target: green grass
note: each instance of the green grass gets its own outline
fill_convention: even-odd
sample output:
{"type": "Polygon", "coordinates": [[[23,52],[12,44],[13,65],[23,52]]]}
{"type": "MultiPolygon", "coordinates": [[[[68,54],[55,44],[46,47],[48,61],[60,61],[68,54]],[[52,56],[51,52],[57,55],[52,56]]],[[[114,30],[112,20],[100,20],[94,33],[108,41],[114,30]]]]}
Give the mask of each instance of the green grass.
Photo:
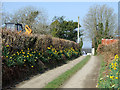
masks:
{"type": "Polygon", "coordinates": [[[99,76],[99,78],[102,78],[103,77],[102,72],[104,72],[106,68],[105,64],[107,63],[103,61],[105,60],[102,60],[101,65],[99,76]]]}
{"type": "Polygon", "coordinates": [[[107,63],[103,61],[105,60],[102,60],[100,72],[99,77],[97,84],[98,88],[118,88],[119,87],[118,76],[119,78],[118,73],[119,72],[118,65],[118,61],[120,60],[116,59],[112,59],[114,60],[107,66],[105,64],[107,63]],[[103,75],[104,70],[105,72],[107,67],[109,72],[104,74],[103,75]]]}
{"type": "Polygon", "coordinates": [[[91,56],[86,56],[85,59],[84,59],[73,67],[59,76],[55,79],[47,84],[44,88],[55,88],[53,89],[58,88],[67,80],[74,74],[79,70],[87,63],[91,56]]]}

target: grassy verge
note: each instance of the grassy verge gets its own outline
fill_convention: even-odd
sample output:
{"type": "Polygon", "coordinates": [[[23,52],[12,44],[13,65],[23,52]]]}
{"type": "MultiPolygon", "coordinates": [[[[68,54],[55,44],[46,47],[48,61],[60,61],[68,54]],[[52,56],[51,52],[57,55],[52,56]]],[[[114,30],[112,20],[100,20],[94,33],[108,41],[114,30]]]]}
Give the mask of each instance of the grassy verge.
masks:
{"type": "Polygon", "coordinates": [[[67,80],[80,69],[87,63],[90,58],[90,56],[86,56],[86,58],[80,62],[70,69],[62,74],[58,77],[52,81],[47,84],[44,88],[58,88],[67,80]]]}
{"type": "MultiPolygon", "coordinates": [[[[106,65],[105,67],[106,61],[105,63],[103,59],[101,59],[102,61],[101,62],[101,66],[98,79],[98,81],[99,83],[101,79],[99,78],[103,78],[103,73],[106,69],[106,65]]],[[[98,83],[96,87],[98,87],[99,84],[98,83]]]]}
{"type": "Polygon", "coordinates": [[[119,88],[118,75],[119,70],[118,67],[118,61],[119,61],[117,56],[115,56],[115,57],[112,61],[108,66],[104,65],[107,63],[103,61],[102,60],[101,67],[99,77],[97,85],[98,88],[119,88]],[[105,71],[108,71],[108,73],[105,73],[105,71]]]}

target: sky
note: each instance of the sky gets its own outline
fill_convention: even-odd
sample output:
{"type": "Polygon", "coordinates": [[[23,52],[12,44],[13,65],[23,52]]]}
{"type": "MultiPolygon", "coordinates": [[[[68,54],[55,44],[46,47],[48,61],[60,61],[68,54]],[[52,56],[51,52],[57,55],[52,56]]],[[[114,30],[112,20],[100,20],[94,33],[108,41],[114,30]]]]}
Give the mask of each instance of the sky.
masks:
{"type": "MultiPolygon", "coordinates": [[[[3,2],[2,5],[3,11],[10,13],[14,13],[15,12],[19,9],[23,8],[27,6],[32,6],[39,10],[41,9],[45,11],[45,12],[48,17],[48,23],[51,23],[54,16],[63,16],[67,17],[64,19],[68,20],[72,20],[76,22],[78,21],[78,15],[80,18],[80,23],[82,27],[79,29],[84,29],[83,24],[83,20],[85,16],[88,12],[90,7],[97,4],[97,5],[101,5],[105,4],[109,7],[113,8],[114,9],[114,13],[116,13],[117,15],[118,11],[118,3],[116,2],[3,2]]],[[[92,47],[91,46],[91,45],[90,41],[87,41],[85,37],[83,44],[84,43],[85,43],[83,47],[86,48],[92,47]]]]}

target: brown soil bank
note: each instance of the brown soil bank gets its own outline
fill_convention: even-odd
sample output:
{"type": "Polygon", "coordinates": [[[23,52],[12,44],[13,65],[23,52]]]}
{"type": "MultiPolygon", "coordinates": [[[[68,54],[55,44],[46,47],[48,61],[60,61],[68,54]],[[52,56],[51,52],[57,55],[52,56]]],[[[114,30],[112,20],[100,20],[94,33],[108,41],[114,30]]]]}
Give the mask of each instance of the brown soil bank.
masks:
{"type": "Polygon", "coordinates": [[[104,45],[100,44],[98,47],[97,51],[98,53],[103,55],[104,57],[105,62],[107,62],[107,65],[113,60],[115,55],[118,54],[120,54],[119,50],[120,51],[119,49],[120,49],[120,48],[117,48],[120,46],[119,40],[118,42],[112,43],[114,44],[104,45]]]}

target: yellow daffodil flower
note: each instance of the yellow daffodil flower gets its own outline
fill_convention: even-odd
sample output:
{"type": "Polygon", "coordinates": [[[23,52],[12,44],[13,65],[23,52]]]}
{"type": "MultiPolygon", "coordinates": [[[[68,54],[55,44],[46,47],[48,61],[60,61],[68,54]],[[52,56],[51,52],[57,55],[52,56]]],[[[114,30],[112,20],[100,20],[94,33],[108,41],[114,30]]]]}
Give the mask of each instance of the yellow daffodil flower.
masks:
{"type": "Polygon", "coordinates": [[[5,46],[8,47],[9,47],[9,45],[5,46]]]}
{"type": "Polygon", "coordinates": [[[110,64],[113,65],[113,64],[114,63],[110,64]]]}
{"type": "Polygon", "coordinates": [[[49,46],[48,49],[51,49],[49,46]]]}
{"type": "Polygon", "coordinates": [[[110,76],[111,79],[115,78],[113,77],[115,76],[110,76]]]}
{"type": "Polygon", "coordinates": [[[118,79],[118,77],[115,78],[118,79]]]}
{"type": "Polygon", "coordinates": [[[62,53],[62,50],[59,51],[62,53]]]}
{"type": "Polygon", "coordinates": [[[114,68],[114,66],[111,67],[114,68]]]}
{"type": "Polygon", "coordinates": [[[115,70],[118,68],[114,67],[114,71],[115,70]]]}
{"type": "Polygon", "coordinates": [[[118,59],[118,55],[117,56],[116,54],[115,59],[118,59]]]}

